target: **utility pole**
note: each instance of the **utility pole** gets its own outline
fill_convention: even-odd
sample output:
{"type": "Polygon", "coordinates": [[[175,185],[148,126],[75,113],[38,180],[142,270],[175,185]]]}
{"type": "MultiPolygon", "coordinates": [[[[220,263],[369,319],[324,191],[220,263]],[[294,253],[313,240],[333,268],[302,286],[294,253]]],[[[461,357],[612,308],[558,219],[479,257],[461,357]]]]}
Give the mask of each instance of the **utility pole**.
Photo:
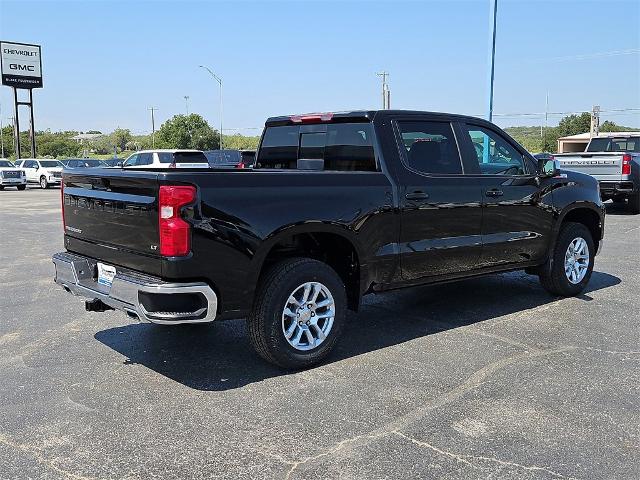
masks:
{"type": "Polygon", "coordinates": [[[2,114],[1,107],[1,103],[0,105],[0,143],[1,149],[0,158],[4,158],[5,157],[4,152],[4,146],[3,131],[2,114]]]}
{"type": "Polygon", "coordinates": [[[188,105],[189,96],[185,95],[184,97],[186,106],[186,114],[188,117],[189,113],[189,103],[188,105]]]}
{"type": "Polygon", "coordinates": [[[155,107],[150,107],[149,109],[151,113],[152,131],[152,148],[155,148],[155,126],[154,113],[157,108],[155,107]]]}
{"type": "Polygon", "coordinates": [[[489,0],[490,6],[490,25],[489,48],[489,62],[490,62],[488,74],[488,89],[487,112],[487,120],[492,122],[493,112],[493,104],[494,82],[495,60],[496,31],[497,17],[497,0],[489,0]]]}
{"type": "Polygon", "coordinates": [[[198,66],[208,71],[211,76],[219,83],[220,92],[219,99],[220,123],[220,149],[223,150],[223,84],[222,79],[218,76],[210,69],[203,65],[198,66]]]}
{"type": "Polygon", "coordinates": [[[389,73],[385,71],[375,74],[382,78],[382,110],[386,110],[390,109],[390,92],[387,81],[387,77],[389,76],[389,73]]]}
{"type": "Polygon", "coordinates": [[[598,136],[599,132],[600,124],[600,106],[594,105],[591,114],[591,120],[590,137],[598,136]]]}

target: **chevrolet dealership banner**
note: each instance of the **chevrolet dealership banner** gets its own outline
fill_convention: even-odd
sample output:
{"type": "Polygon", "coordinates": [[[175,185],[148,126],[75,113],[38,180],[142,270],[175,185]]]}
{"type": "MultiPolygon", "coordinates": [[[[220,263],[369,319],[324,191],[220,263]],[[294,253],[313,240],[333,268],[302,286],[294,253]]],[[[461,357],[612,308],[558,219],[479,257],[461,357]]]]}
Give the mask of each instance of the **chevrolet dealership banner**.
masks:
{"type": "Polygon", "coordinates": [[[2,81],[3,85],[24,89],[41,88],[43,85],[42,78],[41,47],[38,45],[15,43],[2,41],[0,44],[0,57],[2,81]]]}

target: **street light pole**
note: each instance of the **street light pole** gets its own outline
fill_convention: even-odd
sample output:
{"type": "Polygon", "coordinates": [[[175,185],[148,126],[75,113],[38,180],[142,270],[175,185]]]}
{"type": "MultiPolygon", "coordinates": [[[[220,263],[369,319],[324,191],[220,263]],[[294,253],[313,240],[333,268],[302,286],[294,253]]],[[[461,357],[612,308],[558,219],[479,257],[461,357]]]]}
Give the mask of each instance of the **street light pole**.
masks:
{"type": "Polygon", "coordinates": [[[215,74],[212,70],[205,66],[201,65],[199,67],[204,69],[208,71],[211,76],[219,83],[220,91],[219,100],[220,122],[220,149],[223,150],[223,83],[221,78],[215,74]]]}
{"type": "Polygon", "coordinates": [[[492,122],[493,112],[493,102],[494,80],[495,55],[496,33],[497,7],[497,0],[489,0],[490,6],[490,26],[489,49],[489,56],[490,64],[488,76],[488,89],[487,112],[487,120],[492,122]]]}
{"type": "Polygon", "coordinates": [[[189,106],[188,104],[189,96],[187,95],[184,96],[186,108],[186,114],[188,117],[189,113],[189,106]]]}
{"type": "Polygon", "coordinates": [[[154,111],[158,109],[155,107],[150,107],[149,109],[151,113],[152,131],[152,148],[155,148],[155,128],[154,111]]]}

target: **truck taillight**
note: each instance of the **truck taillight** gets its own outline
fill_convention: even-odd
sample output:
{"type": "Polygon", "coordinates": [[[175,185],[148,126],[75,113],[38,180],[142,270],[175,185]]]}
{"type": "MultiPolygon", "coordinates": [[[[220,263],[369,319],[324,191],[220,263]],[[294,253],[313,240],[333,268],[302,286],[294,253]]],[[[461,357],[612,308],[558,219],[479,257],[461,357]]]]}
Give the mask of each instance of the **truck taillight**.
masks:
{"type": "Polygon", "coordinates": [[[625,175],[630,175],[631,173],[631,155],[629,154],[624,154],[622,158],[622,174],[625,175]]]}
{"type": "Polygon", "coordinates": [[[180,217],[182,207],[191,203],[196,199],[196,189],[192,186],[160,186],[159,195],[159,224],[160,254],[164,256],[184,256],[188,254],[191,248],[190,241],[190,225],[180,217]]]}

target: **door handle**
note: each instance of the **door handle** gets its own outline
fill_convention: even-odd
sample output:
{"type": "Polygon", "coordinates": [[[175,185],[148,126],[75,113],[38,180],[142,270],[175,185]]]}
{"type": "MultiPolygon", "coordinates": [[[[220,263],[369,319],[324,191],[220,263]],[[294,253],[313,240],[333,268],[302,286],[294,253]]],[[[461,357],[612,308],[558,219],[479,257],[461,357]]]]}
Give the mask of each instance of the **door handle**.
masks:
{"type": "Polygon", "coordinates": [[[404,197],[408,200],[425,200],[429,198],[429,197],[428,193],[421,191],[412,191],[414,192],[407,193],[404,197]]]}
{"type": "Polygon", "coordinates": [[[503,191],[502,191],[498,189],[491,189],[487,191],[486,190],[485,195],[488,197],[498,197],[503,196],[503,191]]]}

